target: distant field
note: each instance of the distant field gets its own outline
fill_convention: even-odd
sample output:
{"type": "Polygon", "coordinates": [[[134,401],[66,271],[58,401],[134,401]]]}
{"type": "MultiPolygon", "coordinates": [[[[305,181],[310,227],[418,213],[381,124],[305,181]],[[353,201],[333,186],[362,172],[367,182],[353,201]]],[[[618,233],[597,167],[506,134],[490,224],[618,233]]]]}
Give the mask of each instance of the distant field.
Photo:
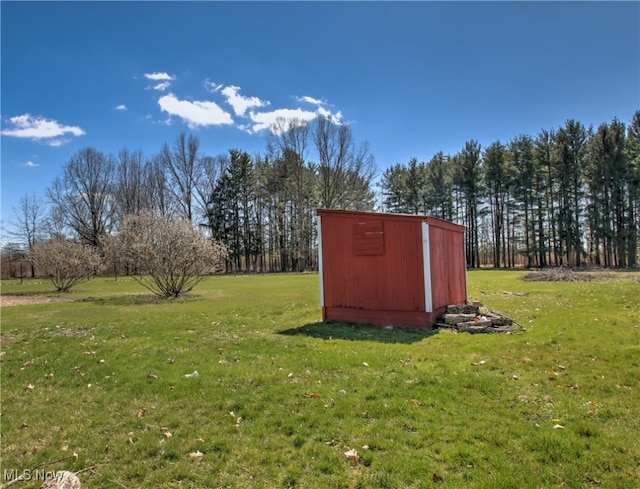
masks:
{"type": "Polygon", "coordinates": [[[378,329],[373,327],[320,323],[317,274],[218,276],[207,279],[185,298],[171,301],[157,300],[129,278],[96,278],[65,294],[56,294],[47,281],[2,281],[1,450],[3,485],[32,468],[31,477],[11,485],[15,488],[40,488],[39,471],[71,470],[79,473],[83,488],[487,488],[633,488],[640,482],[640,273],[623,272],[596,273],[590,282],[524,282],[525,271],[469,271],[469,298],[518,321],[527,331],[505,335],[479,335],[378,329]]]}

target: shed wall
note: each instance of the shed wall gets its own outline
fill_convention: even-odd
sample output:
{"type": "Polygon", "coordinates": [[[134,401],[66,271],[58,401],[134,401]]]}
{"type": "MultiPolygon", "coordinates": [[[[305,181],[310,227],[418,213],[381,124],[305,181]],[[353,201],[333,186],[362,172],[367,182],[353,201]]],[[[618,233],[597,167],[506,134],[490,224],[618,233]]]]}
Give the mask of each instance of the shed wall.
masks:
{"type": "Polygon", "coordinates": [[[466,266],[464,252],[464,228],[449,222],[423,216],[318,210],[320,220],[321,292],[324,319],[351,322],[366,322],[383,326],[430,327],[448,304],[466,303],[466,266]]]}
{"type": "Polygon", "coordinates": [[[324,303],[325,307],[397,311],[424,311],[424,286],[422,278],[422,249],[420,222],[406,222],[388,219],[383,221],[384,246],[384,254],[362,254],[357,251],[363,246],[358,243],[358,229],[364,227],[368,221],[376,221],[376,217],[322,215],[322,242],[324,293],[324,303]]]}
{"type": "Polygon", "coordinates": [[[464,234],[460,232],[455,232],[430,221],[430,260],[432,291],[432,301],[434,305],[434,313],[450,304],[465,304],[467,299],[466,290],[466,261],[464,253],[464,234]]]}

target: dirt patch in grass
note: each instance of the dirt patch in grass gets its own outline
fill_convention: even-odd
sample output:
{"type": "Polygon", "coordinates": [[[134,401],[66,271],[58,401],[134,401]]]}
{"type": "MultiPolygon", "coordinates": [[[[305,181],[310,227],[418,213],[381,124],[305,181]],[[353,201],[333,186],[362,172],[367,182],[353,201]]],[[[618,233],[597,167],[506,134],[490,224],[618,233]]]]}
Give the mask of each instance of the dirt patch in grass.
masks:
{"type": "Polygon", "coordinates": [[[27,305],[45,303],[67,301],[72,300],[67,298],[38,295],[3,295],[0,298],[0,308],[22,305],[27,305]]]}
{"type": "Polygon", "coordinates": [[[50,332],[49,334],[52,336],[75,337],[80,336],[84,336],[87,334],[86,330],[80,329],[73,329],[61,328],[50,332]]]}
{"type": "MultiPolygon", "coordinates": [[[[5,347],[18,337],[14,334],[3,334],[1,335],[0,336],[0,347],[5,347]]],[[[0,352],[0,356],[3,353],[5,352],[0,352]]]]}

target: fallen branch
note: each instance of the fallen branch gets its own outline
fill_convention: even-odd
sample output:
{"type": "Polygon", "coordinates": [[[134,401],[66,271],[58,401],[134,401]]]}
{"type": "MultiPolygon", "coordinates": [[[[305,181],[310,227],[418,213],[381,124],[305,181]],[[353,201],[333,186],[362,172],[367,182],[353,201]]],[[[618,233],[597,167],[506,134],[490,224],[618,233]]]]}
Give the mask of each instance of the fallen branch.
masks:
{"type": "Polygon", "coordinates": [[[107,479],[108,481],[113,483],[123,488],[124,489],[128,489],[127,486],[125,486],[117,481],[111,479],[107,479]]]}
{"type": "Polygon", "coordinates": [[[97,467],[103,465],[105,465],[109,462],[104,462],[102,463],[96,464],[92,466],[88,467],[85,468],[75,472],[74,471],[75,475],[78,475],[84,472],[91,471],[97,467]]]}

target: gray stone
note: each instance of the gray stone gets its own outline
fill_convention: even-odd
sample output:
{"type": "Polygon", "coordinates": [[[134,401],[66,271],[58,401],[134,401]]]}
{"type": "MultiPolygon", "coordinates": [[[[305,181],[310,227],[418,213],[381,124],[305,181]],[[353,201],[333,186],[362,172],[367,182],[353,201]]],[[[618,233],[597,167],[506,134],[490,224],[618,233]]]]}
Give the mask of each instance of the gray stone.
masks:
{"type": "Polygon", "coordinates": [[[487,333],[490,327],[490,321],[488,325],[486,324],[480,324],[480,322],[468,322],[466,323],[461,323],[457,325],[457,330],[460,332],[466,332],[474,334],[477,333],[487,333]]]}
{"type": "Polygon", "coordinates": [[[463,305],[451,305],[447,306],[446,313],[449,314],[470,314],[477,315],[479,312],[479,306],[471,304],[467,304],[463,305]]]}
{"type": "Polygon", "coordinates": [[[80,480],[73,472],[67,471],[58,471],[54,477],[46,481],[41,487],[41,489],[81,489],[81,484],[80,480]]]}
{"type": "Polygon", "coordinates": [[[444,314],[444,322],[448,324],[456,324],[464,322],[472,321],[477,316],[474,314],[444,314]]]}

